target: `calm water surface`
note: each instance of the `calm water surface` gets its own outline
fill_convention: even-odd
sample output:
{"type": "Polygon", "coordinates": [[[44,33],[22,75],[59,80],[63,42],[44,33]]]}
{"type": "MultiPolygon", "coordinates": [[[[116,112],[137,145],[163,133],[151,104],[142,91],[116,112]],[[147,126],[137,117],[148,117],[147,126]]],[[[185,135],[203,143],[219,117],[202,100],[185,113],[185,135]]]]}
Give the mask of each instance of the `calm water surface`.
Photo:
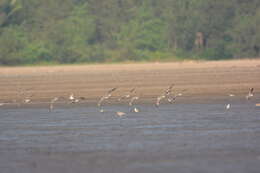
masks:
{"type": "Polygon", "coordinates": [[[231,110],[225,110],[225,104],[186,104],[164,105],[158,108],[148,105],[136,106],[140,109],[140,113],[129,112],[128,106],[107,106],[104,113],[100,113],[96,107],[57,108],[49,114],[48,109],[0,109],[0,168],[4,173],[18,172],[22,173],[33,172],[125,172],[201,172],[260,172],[260,108],[248,103],[237,103],[231,105],[231,110]],[[122,111],[128,113],[123,117],[117,117],[114,111],[122,111]]]}

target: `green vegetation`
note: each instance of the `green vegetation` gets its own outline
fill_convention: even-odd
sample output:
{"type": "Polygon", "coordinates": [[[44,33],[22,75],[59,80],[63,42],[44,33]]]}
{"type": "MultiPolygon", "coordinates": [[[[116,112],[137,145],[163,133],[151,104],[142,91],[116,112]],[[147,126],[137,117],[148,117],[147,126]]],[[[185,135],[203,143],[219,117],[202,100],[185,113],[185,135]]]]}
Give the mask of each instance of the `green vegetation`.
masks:
{"type": "Polygon", "coordinates": [[[160,1],[154,0],[36,0],[0,0],[0,65],[7,65],[63,63],[100,62],[137,61],[185,59],[183,58],[213,60],[220,59],[249,57],[259,57],[260,53],[260,0],[254,0],[243,1],[239,0],[166,0],[160,1]]]}

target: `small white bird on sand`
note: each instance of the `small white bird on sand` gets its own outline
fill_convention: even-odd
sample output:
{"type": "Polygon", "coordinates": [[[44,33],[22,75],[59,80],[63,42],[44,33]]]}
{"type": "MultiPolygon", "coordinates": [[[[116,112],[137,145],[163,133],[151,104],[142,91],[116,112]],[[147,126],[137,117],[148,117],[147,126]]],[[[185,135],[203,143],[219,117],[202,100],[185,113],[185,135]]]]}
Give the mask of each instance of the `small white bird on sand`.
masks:
{"type": "Polygon", "coordinates": [[[24,103],[30,103],[31,101],[31,99],[27,98],[25,100],[24,98],[24,103]]]}
{"type": "Polygon", "coordinates": [[[227,111],[228,110],[231,108],[231,104],[227,104],[226,107],[227,111]]]}
{"type": "Polygon", "coordinates": [[[183,94],[182,93],[178,93],[177,96],[182,96],[183,94]]]}
{"type": "Polygon", "coordinates": [[[126,115],[126,113],[118,111],[117,113],[116,111],[117,116],[121,117],[125,115],[126,115]]]}
{"type": "Polygon", "coordinates": [[[74,94],[72,92],[69,97],[69,100],[72,101],[75,99],[74,96],[74,94]]]}
{"type": "Polygon", "coordinates": [[[229,94],[230,97],[234,97],[236,95],[232,94],[229,94]]]}
{"type": "Polygon", "coordinates": [[[84,100],[87,98],[83,97],[75,98],[73,93],[71,93],[69,97],[70,104],[71,103],[77,103],[81,101],[79,100],[84,100]]]}
{"type": "Polygon", "coordinates": [[[75,98],[73,93],[71,93],[69,97],[70,104],[71,103],[78,103],[79,101],[80,100],[75,98]]]}

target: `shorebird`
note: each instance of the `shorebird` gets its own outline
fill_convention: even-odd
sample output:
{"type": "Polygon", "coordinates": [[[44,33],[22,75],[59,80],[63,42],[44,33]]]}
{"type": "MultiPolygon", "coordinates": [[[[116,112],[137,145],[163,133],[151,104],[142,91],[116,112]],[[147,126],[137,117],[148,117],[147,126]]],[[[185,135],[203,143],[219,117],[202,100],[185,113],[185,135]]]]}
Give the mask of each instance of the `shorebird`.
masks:
{"type": "Polygon", "coordinates": [[[236,95],[232,94],[229,94],[230,97],[234,97],[236,95]]]}
{"type": "Polygon", "coordinates": [[[182,93],[178,93],[177,96],[182,96],[183,94],[182,93]]]}
{"type": "Polygon", "coordinates": [[[33,94],[32,94],[25,96],[25,98],[23,100],[24,103],[30,103],[31,101],[32,96],[33,98],[33,94]]]}
{"type": "Polygon", "coordinates": [[[129,106],[132,106],[134,101],[139,99],[139,97],[137,96],[135,96],[131,98],[129,102],[129,106]]]}
{"type": "Polygon", "coordinates": [[[173,95],[175,96],[168,96],[167,101],[170,103],[172,103],[176,100],[177,96],[178,95],[173,95]]]}
{"type": "Polygon", "coordinates": [[[250,88],[249,91],[249,92],[246,96],[247,101],[248,100],[252,97],[253,97],[254,88],[250,88]]]}
{"type": "Polygon", "coordinates": [[[31,101],[31,99],[27,98],[26,99],[25,98],[23,102],[26,103],[30,103],[31,101]]]}
{"type": "MultiPolygon", "coordinates": [[[[161,100],[165,99],[166,98],[169,103],[173,103],[175,100],[177,96],[178,95],[174,95],[173,97],[172,91],[174,84],[171,84],[164,92],[163,94],[157,97],[156,104],[154,104],[158,107],[160,104],[161,100]]],[[[181,93],[177,94],[181,96],[182,95],[181,93]]]]}
{"type": "Polygon", "coordinates": [[[18,103],[18,106],[20,106],[21,103],[29,103],[31,102],[31,97],[32,99],[33,94],[29,93],[32,88],[26,89],[20,88],[20,86],[17,90],[17,99],[14,101],[18,103]],[[21,102],[19,103],[17,102],[21,102]]]}
{"type": "Polygon", "coordinates": [[[227,104],[226,107],[227,111],[228,110],[231,108],[231,104],[227,104]]]}
{"type": "Polygon", "coordinates": [[[171,84],[165,91],[165,95],[167,96],[171,94],[172,93],[172,89],[174,85],[175,84],[171,84]]]}
{"type": "Polygon", "coordinates": [[[70,99],[71,101],[75,99],[74,96],[74,94],[72,92],[69,97],[69,101],[70,99]]]}
{"type": "Polygon", "coordinates": [[[80,100],[75,98],[73,93],[71,93],[69,97],[70,104],[71,103],[78,103],[79,101],[80,100]]]}
{"type": "MultiPolygon", "coordinates": [[[[98,103],[97,102],[98,107],[101,107],[103,102],[103,101],[108,99],[112,96],[112,92],[113,92],[118,88],[113,88],[108,91],[107,92],[104,96],[101,97],[98,103]]],[[[101,108],[100,112],[102,110],[101,108]]]]}
{"type": "MultiPolygon", "coordinates": [[[[129,106],[132,107],[133,105],[133,103],[134,101],[139,99],[139,97],[137,96],[135,96],[131,98],[129,102],[129,106]]],[[[133,112],[138,113],[139,111],[139,109],[135,107],[134,106],[133,112]]]]}
{"type": "Polygon", "coordinates": [[[119,98],[118,97],[118,101],[121,101],[122,99],[126,99],[131,97],[131,94],[137,89],[133,88],[124,95],[119,98]]]}
{"type": "Polygon", "coordinates": [[[135,107],[134,110],[135,113],[138,113],[139,111],[139,109],[135,107]]]}
{"type": "Polygon", "coordinates": [[[71,103],[77,103],[81,101],[79,100],[84,100],[87,98],[83,97],[75,98],[73,93],[71,93],[69,97],[70,104],[71,103]]]}
{"type": "Polygon", "coordinates": [[[118,111],[117,113],[116,111],[117,116],[121,117],[125,115],[126,115],[126,113],[118,111]]]}
{"type": "Polygon", "coordinates": [[[156,106],[159,107],[160,103],[160,101],[166,97],[164,94],[162,95],[158,97],[157,96],[156,106]]]}
{"type": "Polygon", "coordinates": [[[59,98],[57,97],[53,97],[55,98],[51,99],[49,107],[49,112],[50,112],[54,109],[54,105],[53,104],[57,101],[58,101],[59,98]]]}

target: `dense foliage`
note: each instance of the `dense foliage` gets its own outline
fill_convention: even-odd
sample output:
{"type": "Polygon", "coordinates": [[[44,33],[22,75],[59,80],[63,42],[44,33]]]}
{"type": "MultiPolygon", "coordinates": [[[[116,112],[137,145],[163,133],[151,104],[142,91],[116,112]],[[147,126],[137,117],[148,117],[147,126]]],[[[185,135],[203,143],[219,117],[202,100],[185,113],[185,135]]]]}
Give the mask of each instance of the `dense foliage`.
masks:
{"type": "Polygon", "coordinates": [[[139,0],[0,0],[0,64],[5,65],[26,64],[43,63],[41,62],[60,63],[101,62],[128,61],[157,60],[184,58],[195,58],[216,59],[250,57],[259,57],[260,53],[260,0],[254,0],[139,0]]]}

